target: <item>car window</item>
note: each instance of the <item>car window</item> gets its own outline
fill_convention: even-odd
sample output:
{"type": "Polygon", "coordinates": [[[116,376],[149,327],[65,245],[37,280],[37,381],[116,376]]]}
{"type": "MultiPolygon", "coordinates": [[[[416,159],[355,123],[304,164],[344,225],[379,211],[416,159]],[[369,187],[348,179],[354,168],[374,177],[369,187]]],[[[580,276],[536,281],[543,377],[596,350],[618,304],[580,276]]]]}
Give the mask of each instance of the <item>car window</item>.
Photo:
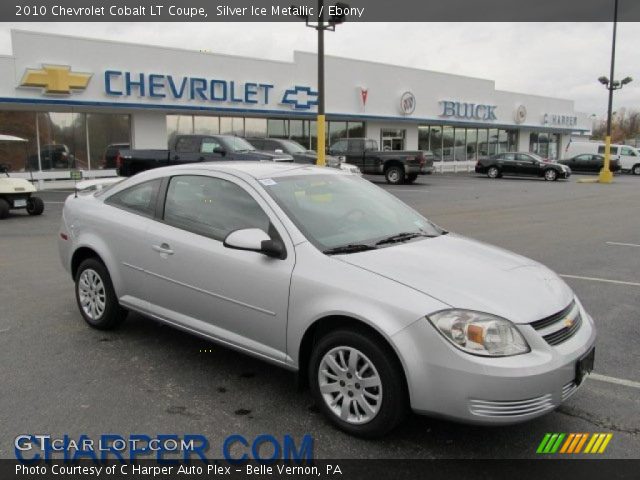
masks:
{"type": "Polygon", "coordinates": [[[621,147],[621,155],[630,156],[636,156],[636,154],[633,149],[632,149],[628,147],[621,147]]]}
{"type": "Polygon", "coordinates": [[[364,141],[358,139],[348,140],[348,150],[349,152],[358,153],[364,151],[364,141]]]}
{"type": "Polygon", "coordinates": [[[252,140],[247,140],[258,150],[265,150],[265,141],[262,139],[250,139],[252,140]]]}
{"type": "Polygon", "coordinates": [[[177,142],[175,149],[177,153],[189,153],[198,152],[200,147],[200,143],[201,141],[199,137],[180,137],[177,142]]]}
{"type": "Polygon", "coordinates": [[[202,142],[200,150],[201,153],[214,153],[214,150],[218,148],[222,148],[221,144],[219,142],[212,138],[206,138],[202,140],[202,142]]]}
{"type": "Polygon", "coordinates": [[[516,160],[522,162],[535,163],[535,159],[525,154],[517,154],[516,156],[516,160]]]}
{"type": "Polygon", "coordinates": [[[161,181],[160,179],[156,179],[139,184],[116,193],[105,200],[107,204],[149,217],[153,217],[155,212],[156,201],[161,181]]]}
{"type": "Polygon", "coordinates": [[[335,153],[346,153],[348,144],[346,140],[341,140],[337,142],[331,147],[331,151],[335,153]]]}
{"type": "Polygon", "coordinates": [[[253,198],[241,187],[227,180],[204,176],[184,176],[171,177],[167,192],[163,219],[166,223],[181,229],[221,241],[231,232],[235,230],[249,228],[258,228],[269,233],[270,222],[267,215],[253,198]]]}
{"type": "Polygon", "coordinates": [[[264,143],[264,150],[270,151],[274,151],[277,149],[284,150],[284,146],[283,148],[277,141],[271,140],[265,140],[264,143]]]}
{"type": "Polygon", "coordinates": [[[366,151],[376,151],[378,150],[378,146],[377,143],[373,140],[366,140],[366,144],[365,142],[366,147],[366,151]]]}
{"type": "Polygon", "coordinates": [[[499,160],[512,161],[516,160],[515,159],[515,154],[511,153],[505,153],[507,154],[503,154],[498,157],[499,160]]]}
{"type": "MultiPolygon", "coordinates": [[[[612,145],[610,148],[610,153],[613,155],[617,155],[618,153],[618,147],[612,145]]],[[[598,153],[600,154],[604,154],[605,152],[605,145],[599,145],[598,149],[598,153]]]]}

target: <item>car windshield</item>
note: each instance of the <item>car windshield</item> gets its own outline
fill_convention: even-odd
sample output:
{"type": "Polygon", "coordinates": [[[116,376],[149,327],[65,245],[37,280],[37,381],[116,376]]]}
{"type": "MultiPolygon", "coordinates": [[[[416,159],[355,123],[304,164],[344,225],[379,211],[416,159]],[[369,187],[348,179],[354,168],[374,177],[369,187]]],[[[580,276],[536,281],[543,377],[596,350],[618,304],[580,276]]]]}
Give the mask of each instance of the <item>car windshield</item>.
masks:
{"type": "Polygon", "coordinates": [[[341,253],[370,249],[415,238],[436,236],[446,233],[390,194],[357,176],[347,175],[314,175],[287,176],[260,180],[264,187],[311,243],[324,252],[341,253]],[[341,248],[346,250],[342,252],[337,252],[341,248]]]}
{"type": "Polygon", "coordinates": [[[224,142],[227,146],[228,150],[233,151],[252,151],[256,150],[254,146],[244,139],[240,137],[235,137],[232,136],[224,138],[224,142]]]}
{"type": "Polygon", "coordinates": [[[285,140],[282,143],[288,153],[306,153],[308,150],[298,143],[294,141],[285,140]]]}

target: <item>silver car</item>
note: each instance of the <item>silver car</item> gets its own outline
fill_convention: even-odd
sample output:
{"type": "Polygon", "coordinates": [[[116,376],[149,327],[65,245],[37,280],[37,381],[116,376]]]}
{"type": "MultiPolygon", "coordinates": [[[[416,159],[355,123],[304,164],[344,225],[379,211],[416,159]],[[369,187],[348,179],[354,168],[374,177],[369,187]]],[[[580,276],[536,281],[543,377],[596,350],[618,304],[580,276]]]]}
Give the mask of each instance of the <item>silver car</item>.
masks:
{"type": "Polygon", "coordinates": [[[58,247],[64,265],[75,281],[75,293],[81,315],[92,328],[113,329],[131,310],[298,372],[329,419],[342,429],[359,436],[381,436],[400,423],[408,410],[472,423],[507,424],[531,419],[553,410],[576,391],[593,366],[595,334],[594,322],[570,288],[553,272],[535,261],[443,230],[388,193],[356,175],[331,169],[291,164],[217,162],[160,168],[142,173],[97,192],[68,197],[65,203],[58,247]]]}

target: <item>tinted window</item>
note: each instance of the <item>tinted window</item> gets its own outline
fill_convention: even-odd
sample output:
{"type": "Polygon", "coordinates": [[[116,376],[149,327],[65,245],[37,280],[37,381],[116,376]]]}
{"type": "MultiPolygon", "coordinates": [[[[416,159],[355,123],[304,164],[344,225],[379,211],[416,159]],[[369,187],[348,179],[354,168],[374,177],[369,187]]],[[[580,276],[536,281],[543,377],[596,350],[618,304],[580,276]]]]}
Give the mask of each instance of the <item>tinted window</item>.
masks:
{"type": "Polygon", "coordinates": [[[200,148],[200,138],[196,137],[180,137],[176,144],[175,150],[179,153],[183,153],[198,152],[200,148]]]}
{"type": "Polygon", "coordinates": [[[621,147],[621,155],[630,156],[636,156],[636,153],[631,148],[627,147],[621,147]]]}
{"type": "Polygon", "coordinates": [[[349,140],[348,145],[348,151],[357,153],[358,152],[362,152],[364,149],[364,140],[356,139],[352,140],[349,140]]]}
{"type": "MultiPolygon", "coordinates": [[[[517,154],[516,157],[517,160],[523,162],[535,163],[535,159],[525,154],[517,154]]],[[[507,156],[512,154],[508,154],[504,156],[507,156]]]]}
{"type": "Polygon", "coordinates": [[[262,209],[246,191],[234,183],[222,179],[203,176],[176,176],[171,179],[167,192],[164,215],[164,221],[173,226],[221,241],[231,232],[238,229],[251,228],[258,228],[269,233],[269,219],[262,209]]]}
{"type": "Polygon", "coordinates": [[[274,151],[277,149],[284,150],[284,147],[277,142],[278,141],[270,140],[265,140],[264,145],[264,149],[268,151],[274,151]]]}
{"type": "Polygon", "coordinates": [[[248,140],[256,149],[260,150],[264,150],[265,148],[265,141],[262,139],[250,139],[252,140],[248,140]]]}
{"type": "MultiPolygon", "coordinates": [[[[616,146],[611,146],[610,149],[611,154],[613,155],[617,155],[618,153],[618,147],[616,146]]],[[[605,152],[605,145],[599,145],[598,149],[598,153],[600,154],[604,154],[605,152]]]]}
{"type": "Polygon", "coordinates": [[[508,154],[503,154],[498,156],[499,159],[507,161],[514,161],[515,159],[515,154],[511,153],[506,153],[508,154]]]}
{"type": "Polygon", "coordinates": [[[109,197],[105,202],[106,203],[132,212],[151,217],[154,215],[157,196],[161,180],[157,179],[139,184],[121,191],[109,197]]]}

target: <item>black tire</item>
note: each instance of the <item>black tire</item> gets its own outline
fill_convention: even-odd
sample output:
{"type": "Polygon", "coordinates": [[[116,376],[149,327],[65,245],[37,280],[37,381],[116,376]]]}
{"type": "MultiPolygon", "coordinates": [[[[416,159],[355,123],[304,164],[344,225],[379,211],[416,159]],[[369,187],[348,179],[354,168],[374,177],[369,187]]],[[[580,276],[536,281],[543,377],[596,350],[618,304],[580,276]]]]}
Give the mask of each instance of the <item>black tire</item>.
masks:
{"type": "Polygon", "coordinates": [[[392,185],[400,185],[404,183],[405,174],[403,166],[396,165],[392,165],[385,170],[385,178],[387,182],[392,185]]]}
{"type": "Polygon", "coordinates": [[[556,181],[558,178],[558,173],[553,169],[548,169],[544,171],[544,179],[547,181],[556,181]]]}
{"type": "Polygon", "coordinates": [[[410,184],[414,182],[418,178],[418,174],[416,173],[407,174],[407,175],[405,179],[405,183],[410,184]]]}
{"type": "Polygon", "coordinates": [[[27,205],[26,210],[29,215],[41,215],[44,210],[44,204],[43,200],[39,197],[35,197],[31,196],[27,201],[27,205]]]}
{"type": "MultiPolygon", "coordinates": [[[[343,329],[330,332],[318,340],[314,346],[310,359],[308,375],[312,394],[317,404],[330,421],[339,428],[353,435],[365,438],[374,438],[382,436],[389,432],[400,424],[408,410],[408,401],[402,368],[391,348],[367,332],[348,329],[343,329]],[[330,409],[320,390],[319,368],[325,354],[338,347],[355,348],[371,362],[377,372],[381,382],[381,400],[377,413],[365,423],[354,424],[342,419],[330,409]]],[[[358,377],[354,375],[352,389],[365,388],[357,383],[358,377]]],[[[356,406],[350,403],[348,408],[351,413],[356,406]]],[[[341,384],[343,388],[349,389],[349,385],[341,384]]]]}
{"type": "Polygon", "coordinates": [[[640,175],[640,164],[637,164],[632,167],[632,173],[635,175],[640,175]]]}
{"type": "Polygon", "coordinates": [[[126,318],[126,310],[119,305],[108,271],[102,262],[96,258],[90,258],[83,261],[80,265],[76,273],[75,280],[75,291],[77,303],[81,314],[86,322],[93,328],[101,330],[108,330],[116,327],[126,318]],[[90,276],[90,272],[98,276],[102,285],[102,289],[98,289],[94,292],[96,296],[103,292],[104,308],[100,315],[95,315],[93,319],[85,310],[82,305],[80,289],[81,281],[85,272],[90,276]]]}
{"type": "Polygon", "coordinates": [[[488,168],[487,172],[487,176],[492,179],[500,178],[501,174],[499,168],[495,166],[492,166],[488,168]]]}
{"type": "Polygon", "coordinates": [[[8,217],[10,212],[10,206],[8,202],[3,198],[0,198],[0,219],[4,219],[8,217]]]}

